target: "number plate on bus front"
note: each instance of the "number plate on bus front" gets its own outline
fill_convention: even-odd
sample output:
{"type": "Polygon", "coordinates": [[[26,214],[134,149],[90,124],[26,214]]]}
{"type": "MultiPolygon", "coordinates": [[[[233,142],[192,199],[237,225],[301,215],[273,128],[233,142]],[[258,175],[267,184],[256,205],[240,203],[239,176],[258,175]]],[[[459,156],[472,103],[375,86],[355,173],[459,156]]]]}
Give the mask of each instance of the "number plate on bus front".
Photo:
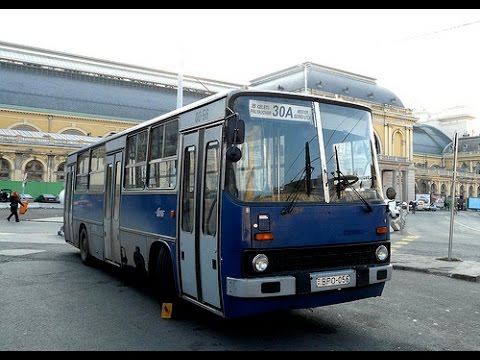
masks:
{"type": "Polygon", "coordinates": [[[336,276],[319,277],[316,280],[317,287],[329,286],[344,285],[350,284],[350,276],[348,275],[340,275],[336,276]]]}
{"type": "Polygon", "coordinates": [[[332,272],[326,272],[322,273],[310,274],[311,284],[311,292],[329,290],[333,288],[339,288],[354,287],[356,284],[355,270],[344,270],[346,271],[332,272]]]}

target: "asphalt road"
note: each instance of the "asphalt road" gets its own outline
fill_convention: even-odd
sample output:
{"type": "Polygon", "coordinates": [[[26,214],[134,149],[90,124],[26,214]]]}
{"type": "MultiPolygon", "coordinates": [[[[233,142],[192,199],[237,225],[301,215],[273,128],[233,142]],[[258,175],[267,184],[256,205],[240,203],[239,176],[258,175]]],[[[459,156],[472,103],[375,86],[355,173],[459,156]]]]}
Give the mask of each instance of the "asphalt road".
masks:
{"type": "MultiPolygon", "coordinates": [[[[34,218],[15,224],[0,218],[0,350],[211,350],[216,351],[273,350],[278,351],[315,350],[480,350],[478,335],[480,331],[480,284],[429,274],[395,270],[381,297],[308,310],[288,311],[240,319],[226,320],[188,304],[181,305],[178,319],[165,320],[160,318],[160,307],[146,284],[107,265],[88,267],[81,263],[78,250],[65,243],[63,237],[56,234],[61,222],[47,222],[34,218]]],[[[425,214],[417,218],[420,223],[431,222],[429,229],[437,227],[441,214],[425,214]]],[[[412,241],[412,246],[419,246],[429,235],[412,241]]],[[[412,234],[418,231],[411,220],[408,231],[412,234]]],[[[395,251],[409,250],[407,244],[395,251]]]]}
{"type": "MultiPolygon", "coordinates": [[[[405,230],[403,231],[397,231],[391,234],[392,246],[393,251],[406,254],[410,254],[431,256],[439,258],[443,257],[447,257],[450,237],[450,212],[444,210],[440,210],[435,212],[423,211],[416,211],[416,214],[411,213],[407,216],[405,230]]],[[[454,217],[452,240],[452,257],[463,260],[480,261],[480,212],[472,211],[459,211],[454,217]]]]}
{"type": "Polygon", "coordinates": [[[159,305],[145,286],[132,284],[130,279],[107,267],[87,267],[81,264],[77,251],[61,245],[43,246],[45,252],[0,261],[2,288],[0,295],[0,350],[174,350],[253,351],[268,350],[283,351],[306,350],[479,350],[480,317],[478,303],[480,288],[478,284],[414,272],[396,271],[382,297],[309,310],[289,311],[233,320],[225,320],[188,305],[184,306],[179,319],[171,320],[161,319],[159,305]]]}

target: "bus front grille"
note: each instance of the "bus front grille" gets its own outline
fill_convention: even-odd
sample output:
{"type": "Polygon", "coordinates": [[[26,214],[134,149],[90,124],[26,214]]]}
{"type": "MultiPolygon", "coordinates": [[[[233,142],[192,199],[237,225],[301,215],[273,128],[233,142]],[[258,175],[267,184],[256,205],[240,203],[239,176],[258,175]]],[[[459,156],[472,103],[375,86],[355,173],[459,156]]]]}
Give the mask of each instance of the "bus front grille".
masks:
{"type": "Polygon", "coordinates": [[[371,243],[353,244],[315,247],[297,248],[269,249],[263,249],[245,250],[243,253],[243,266],[242,270],[243,276],[247,277],[270,276],[275,275],[290,274],[296,272],[312,272],[330,269],[370,265],[381,264],[388,264],[390,260],[390,255],[385,261],[381,262],[376,259],[375,252],[378,246],[385,245],[390,252],[390,242],[375,242],[371,243]],[[252,261],[255,256],[260,253],[264,254],[268,257],[269,263],[268,269],[264,272],[260,273],[254,271],[252,265],[252,261]]]}

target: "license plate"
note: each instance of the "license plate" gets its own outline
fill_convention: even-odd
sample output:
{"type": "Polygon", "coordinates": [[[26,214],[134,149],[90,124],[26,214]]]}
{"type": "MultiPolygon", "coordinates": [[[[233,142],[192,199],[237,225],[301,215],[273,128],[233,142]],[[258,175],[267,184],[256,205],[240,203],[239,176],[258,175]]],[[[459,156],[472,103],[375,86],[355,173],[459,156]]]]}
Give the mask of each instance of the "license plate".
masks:
{"type": "Polygon", "coordinates": [[[350,284],[351,280],[350,275],[339,275],[335,276],[331,276],[319,277],[316,279],[316,283],[317,287],[326,287],[342,285],[346,285],[350,284]]]}
{"type": "Polygon", "coordinates": [[[347,270],[331,271],[315,273],[311,273],[310,276],[311,292],[316,292],[342,288],[355,287],[356,285],[356,273],[352,268],[347,270]]]}

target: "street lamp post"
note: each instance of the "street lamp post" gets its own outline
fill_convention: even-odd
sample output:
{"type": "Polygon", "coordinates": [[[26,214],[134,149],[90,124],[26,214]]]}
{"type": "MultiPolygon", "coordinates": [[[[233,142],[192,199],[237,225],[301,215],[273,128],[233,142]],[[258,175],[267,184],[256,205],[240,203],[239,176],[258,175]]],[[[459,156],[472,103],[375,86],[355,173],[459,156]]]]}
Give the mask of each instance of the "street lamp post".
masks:
{"type": "Polygon", "coordinates": [[[452,255],[453,233],[454,217],[455,213],[454,211],[455,203],[455,188],[457,172],[457,166],[458,144],[458,135],[456,131],[454,135],[453,148],[453,170],[452,189],[451,193],[452,201],[452,205],[450,211],[450,225],[449,234],[448,257],[448,261],[452,261],[452,255]]]}
{"type": "Polygon", "coordinates": [[[24,197],[26,184],[27,184],[28,173],[26,172],[25,171],[22,181],[22,198],[24,197]]]}

